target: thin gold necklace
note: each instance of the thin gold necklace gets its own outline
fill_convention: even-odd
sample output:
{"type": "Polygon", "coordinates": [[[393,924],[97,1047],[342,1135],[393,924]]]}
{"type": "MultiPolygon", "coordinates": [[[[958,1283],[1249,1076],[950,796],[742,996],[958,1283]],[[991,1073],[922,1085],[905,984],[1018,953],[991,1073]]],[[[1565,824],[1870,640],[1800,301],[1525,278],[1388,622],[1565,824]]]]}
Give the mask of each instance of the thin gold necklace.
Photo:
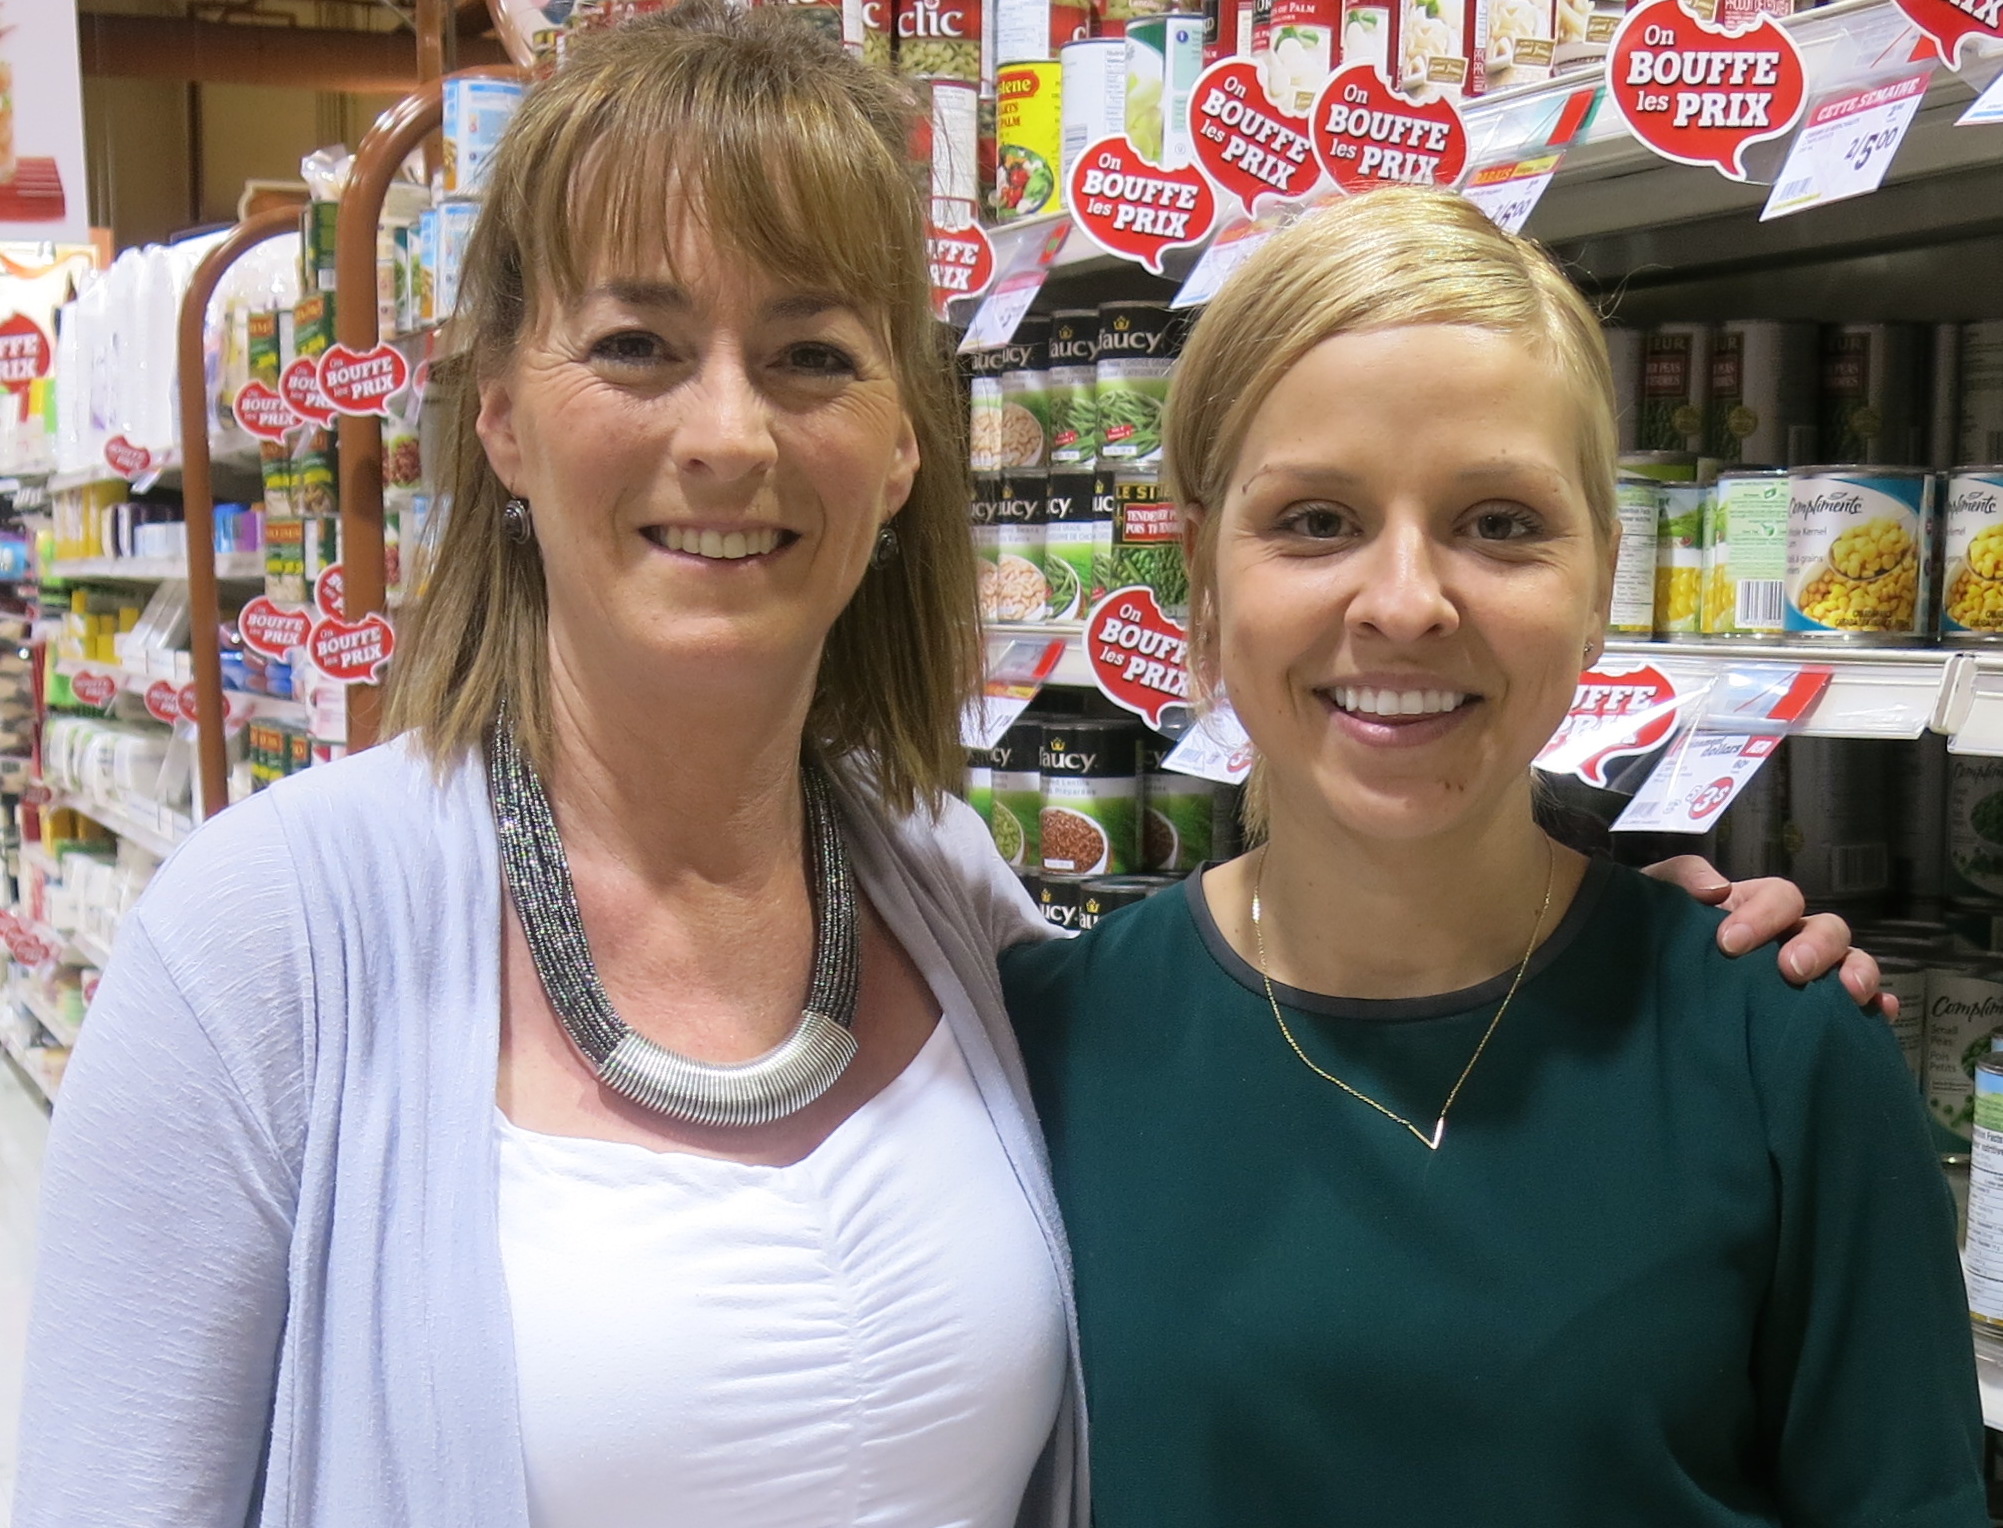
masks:
{"type": "Polygon", "coordinates": [[[1262,848],[1251,904],[1251,918],[1264,990],[1281,1033],[1296,1056],[1315,1074],[1404,1128],[1429,1149],[1437,1151],[1442,1144],[1447,1117],[1521,985],[1534,952],[1550,905],[1555,875],[1555,850],[1547,837],[1547,879],[1543,899],[1530,939],[1508,990],[1484,1034],[1443,1103],[1430,1137],[1411,1121],[1317,1064],[1304,1052],[1284,1018],[1269,975],[1261,917],[1261,896],[1268,849],[1262,848]]]}

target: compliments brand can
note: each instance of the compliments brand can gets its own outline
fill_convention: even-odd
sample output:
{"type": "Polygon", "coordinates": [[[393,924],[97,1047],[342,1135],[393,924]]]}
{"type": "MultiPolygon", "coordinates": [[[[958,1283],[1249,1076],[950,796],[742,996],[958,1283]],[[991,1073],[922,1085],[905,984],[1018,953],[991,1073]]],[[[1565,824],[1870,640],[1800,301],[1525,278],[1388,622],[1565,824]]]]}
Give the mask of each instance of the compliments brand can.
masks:
{"type": "Polygon", "coordinates": [[[1653,633],[1657,547],[1663,490],[1656,480],[1623,470],[1616,487],[1616,512],[1620,533],[1608,629],[1613,634],[1646,636],[1653,633]]]}
{"type": "Polygon", "coordinates": [[[1654,597],[1654,631],[1658,637],[1685,637],[1701,631],[1700,613],[1703,567],[1703,537],[1706,512],[1713,489],[1692,484],[1662,485],[1659,495],[1657,552],[1654,597]]]}
{"type": "Polygon", "coordinates": [[[1964,1264],[1971,1319],[1981,1327],[2003,1335],[2003,1058],[1992,1054],[1978,1060],[1972,1079],[1971,1131],[1972,1140],[1964,1264]]]}
{"type": "Polygon", "coordinates": [[[999,71],[997,86],[997,162],[994,197],[996,218],[1001,221],[1059,211],[1063,204],[1061,65],[1054,61],[1007,63],[999,71]]]}
{"type": "Polygon", "coordinates": [[[1882,992],[1898,999],[1899,1013],[1891,1026],[1902,1055],[1917,1084],[1923,1081],[1925,1066],[1924,1043],[1924,1017],[1926,1009],[1926,968],[1923,960],[1897,955],[1886,955],[1878,958],[1882,992]]]}
{"type": "Polygon", "coordinates": [[[1898,468],[1810,467],[1790,473],[1787,629],[1791,636],[1874,645],[1900,644],[1923,635],[1932,476],[1924,471],[1898,468]]]}
{"type": "Polygon", "coordinates": [[[1992,957],[1977,955],[1938,961],[1929,971],[1925,1038],[1927,1103],[1939,1148],[1945,1152],[1966,1151],[1972,1135],[1975,1065],[1990,1054],[1992,1038],[2003,1020],[2003,967],[1992,957]]]}
{"type": "Polygon", "coordinates": [[[1944,640],[1960,644],[1988,644],[2003,641],[2003,466],[1968,466],[1956,468],[1948,479],[1944,525],[1945,547],[1941,631],[1944,640]]]}
{"type": "Polygon", "coordinates": [[[1780,469],[1740,469],[1721,473],[1712,498],[1706,542],[1702,628],[1707,635],[1777,640],[1785,633],[1787,556],[1790,493],[1788,474],[1780,469]]]}
{"type": "Polygon", "coordinates": [[[1041,861],[1043,869],[1081,874],[1130,874],[1137,868],[1139,845],[1139,725],[1121,720],[1050,720],[1042,729],[1040,760],[1043,790],[1040,827],[1041,861]]]}
{"type": "Polygon", "coordinates": [[[2003,898],[2003,759],[1954,754],[1949,758],[1946,821],[1947,895],[1958,900],[2003,898]]]}

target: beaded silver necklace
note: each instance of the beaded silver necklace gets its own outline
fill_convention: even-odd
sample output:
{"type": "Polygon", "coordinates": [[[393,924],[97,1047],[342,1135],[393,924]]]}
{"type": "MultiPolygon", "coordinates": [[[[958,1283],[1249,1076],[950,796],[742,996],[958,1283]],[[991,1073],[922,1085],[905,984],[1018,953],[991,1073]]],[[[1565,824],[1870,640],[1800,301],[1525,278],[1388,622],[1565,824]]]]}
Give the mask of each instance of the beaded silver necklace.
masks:
{"type": "Polygon", "coordinates": [[[809,881],[816,921],[812,976],[806,1006],[790,1035],[767,1054],[741,1064],[709,1063],[683,1056],[632,1030],[617,1014],[598,977],[584,930],[565,853],[544,787],[503,716],[490,733],[488,751],[489,792],[507,881],[541,984],[570,1039],[594,1066],[601,1081],[620,1095],[671,1120],[707,1125],[748,1126],[768,1123],[802,1110],[829,1089],[858,1053],[851,1030],[859,979],[857,894],[828,783],[816,765],[802,761],[809,881]]]}

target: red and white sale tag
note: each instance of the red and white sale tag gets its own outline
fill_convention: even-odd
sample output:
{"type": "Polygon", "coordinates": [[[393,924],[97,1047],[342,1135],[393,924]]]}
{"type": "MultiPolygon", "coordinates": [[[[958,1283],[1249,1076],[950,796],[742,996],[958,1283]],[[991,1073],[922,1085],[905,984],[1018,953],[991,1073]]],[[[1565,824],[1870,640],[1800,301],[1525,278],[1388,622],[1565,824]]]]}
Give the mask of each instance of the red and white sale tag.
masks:
{"type": "Polygon", "coordinates": [[[395,346],[382,342],[367,352],[357,352],[344,345],[334,344],[319,358],[318,379],[320,392],[334,412],[352,416],[390,416],[389,399],[408,385],[409,363],[395,346]]]}
{"type": "Polygon", "coordinates": [[[1512,234],[1519,234],[1557,172],[1563,156],[1555,152],[1529,158],[1484,166],[1473,171],[1461,193],[1479,208],[1501,229],[1512,234]]]}
{"type": "Polygon", "coordinates": [[[141,477],[156,465],[153,455],[148,448],[131,443],[122,435],[112,437],[107,443],[104,454],[107,465],[122,477],[129,479],[141,477]]]}
{"type": "Polygon", "coordinates": [[[1749,146],[1786,134],[1801,116],[1806,98],[1805,66],[1795,41],[1770,15],[1760,14],[1752,26],[1730,34],[1699,19],[1679,0],[1649,0],[1626,14],[1610,46],[1607,67],[1608,90],[1618,113],[1635,137],[1659,156],[1681,164],[1713,166],[1729,179],[1744,181],[1749,177],[1742,157],[1749,146]]]}
{"type": "Polygon", "coordinates": [[[1557,732],[1535,759],[1536,767],[1550,773],[1573,774],[1595,788],[1610,788],[1608,766],[1619,759],[1644,755],[1662,746],[1670,736],[1683,698],[1672,680],[1651,664],[1604,661],[1600,668],[1582,673],[1572,707],[1557,732]]]}
{"type": "Polygon", "coordinates": [[[1193,165],[1164,170],[1149,163],[1126,136],[1103,138],[1085,147],[1072,166],[1067,193],[1074,220],[1094,243],[1111,255],[1138,263],[1156,275],[1162,274],[1162,260],[1171,249],[1198,244],[1210,235],[1216,216],[1216,198],[1207,177],[1193,165]]]}
{"type": "Polygon", "coordinates": [[[1930,65],[1899,78],[1818,101],[1789,148],[1788,157],[1761,215],[1762,221],[1852,197],[1866,195],[1878,189],[1927,92],[1933,71],[1930,65]]]}
{"type": "Polygon", "coordinates": [[[928,230],[928,257],[935,315],[945,320],[950,301],[982,295],[994,280],[996,265],[992,242],[974,218],[969,204],[965,222],[953,217],[942,222],[935,207],[933,223],[928,230]]]}
{"type": "Polygon", "coordinates": [[[233,404],[233,411],[238,424],[254,438],[275,443],[283,441],[288,433],[301,422],[281,395],[262,381],[254,379],[239,389],[233,404]]]}
{"type": "Polygon", "coordinates": [[[1320,169],[1312,150],[1307,119],[1288,114],[1271,100],[1257,66],[1247,59],[1231,58],[1212,65],[1197,80],[1190,95],[1189,130],[1199,165],[1222,193],[1235,199],[1248,215],[1262,198],[1294,199],[1304,195],[1319,177],[1320,169]]]}
{"type": "Polygon", "coordinates": [[[70,678],[71,693],[80,703],[101,711],[109,709],[119,691],[119,681],[116,675],[81,670],[70,678]]]}
{"type": "Polygon", "coordinates": [[[1084,630],[1084,648],[1098,687],[1114,703],[1145,718],[1151,726],[1159,728],[1163,712],[1170,707],[1188,705],[1187,634],[1182,625],[1162,611],[1153,590],[1140,584],[1111,591],[1093,611],[1084,630]]]}
{"type": "Polygon", "coordinates": [[[1036,241],[1018,246],[1001,268],[999,275],[983,298],[957,348],[961,354],[1008,345],[1043,284],[1053,261],[1067,240],[1072,224],[1067,220],[1058,220],[1036,241]]]}
{"type": "Polygon", "coordinates": [[[52,347],[48,336],[30,315],[17,312],[0,325],[0,387],[10,391],[20,391],[37,379],[48,374],[52,363],[52,347]]]}
{"type": "Polygon", "coordinates": [[[1964,45],[1971,38],[1987,41],[2003,41],[2003,0],[1898,0],[1899,8],[1933,40],[1942,58],[1951,69],[1960,70],[1964,45]]]}
{"type": "Polygon", "coordinates": [[[346,616],[344,571],[342,564],[336,563],[325,568],[315,579],[313,594],[315,608],[321,616],[331,619],[340,619],[346,616]]]}
{"type": "Polygon", "coordinates": [[[354,625],[339,619],[322,619],[314,624],[306,644],[312,665],[328,678],[344,684],[377,682],[394,652],[394,632],[382,615],[372,613],[354,625]]]}
{"type": "Polygon", "coordinates": [[[179,688],[171,682],[163,679],[154,681],[147,689],[144,699],[146,710],[155,720],[171,725],[182,719],[179,688]]]}
{"type": "Polygon", "coordinates": [[[1193,723],[1163,760],[1164,769],[1226,784],[1239,784],[1250,774],[1257,752],[1229,704],[1220,698],[1193,723]]]}
{"type": "Polygon", "coordinates": [[[1390,87],[1372,64],[1355,64],[1331,77],[1316,99],[1311,116],[1311,137],[1322,167],[1344,191],[1355,192],[1386,184],[1453,186],[1465,168],[1468,151],[1467,131],[1456,105],[1442,97],[1420,105],[1390,87]]]}
{"type": "Polygon", "coordinates": [[[300,421],[322,428],[331,426],[336,412],[322,390],[319,379],[317,357],[298,356],[281,373],[279,390],[285,403],[300,421]]]}
{"type": "MultiPolygon", "coordinates": [[[[1678,737],[1613,825],[1615,831],[1703,833],[1715,826],[1721,813],[1781,745],[1783,736],[1811,710],[1830,682],[1828,669],[1771,671],[1772,680],[1745,711],[1729,710],[1727,716],[1750,713],[1760,724],[1761,731],[1704,730],[1702,724],[1678,737]]],[[[1727,692],[1745,689],[1744,679],[1756,680],[1768,670],[1749,669],[1727,679],[1727,692]]],[[[1710,726],[1718,727],[1724,718],[1709,717],[1710,726]]]]}
{"type": "Polygon", "coordinates": [[[238,619],[239,634],[245,646],[265,657],[283,660],[295,649],[305,644],[310,633],[313,617],[309,611],[295,607],[282,606],[260,594],[244,605],[238,619]]]}

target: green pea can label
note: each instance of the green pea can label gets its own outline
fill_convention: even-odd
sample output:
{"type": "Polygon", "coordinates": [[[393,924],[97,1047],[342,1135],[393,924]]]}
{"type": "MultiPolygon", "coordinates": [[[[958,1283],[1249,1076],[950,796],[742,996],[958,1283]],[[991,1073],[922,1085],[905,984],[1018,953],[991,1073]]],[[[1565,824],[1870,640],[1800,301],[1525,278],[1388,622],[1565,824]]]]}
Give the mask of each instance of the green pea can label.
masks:
{"type": "Polygon", "coordinates": [[[1941,628],[1944,638],[1960,643],[1986,643],[2003,640],[2003,467],[1958,467],[1949,478],[1944,521],[1945,555],[1941,628]]]}
{"type": "Polygon", "coordinates": [[[1177,347],[1178,320],[1166,305],[1127,300],[1103,305],[1099,310],[1095,366],[1095,392],[1100,462],[1120,469],[1157,466],[1161,455],[1161,422],[1177,347]]]}
{"type": "Polygon", "coordinates": [[[1040,763],[1043,723],[1037,720],[1018,721],[991,752],[991,830],[997,850],[1010,866],[1038,868],[1041,862],[1040,821],[1042,790],[1040,763]]]}
{"type": "Polygon", "coordinates": [[[1869,643],[1899,642],[1921,634],[1925,587],[1926,532],[1932,499],[1932,475],[1921,471],[1884,468],[1811,467],[1790,473],[1787,631],[1794,635],[1869,643]]]}
{"type": "Polygon", "coordinates": [[[1095,309],[1074,309],[1054,313],[1049,342],[1049,375],[1048,400],[1051,462],[1054,470],[1092,469],[1097,463],[1098,433],[1096,398],[1096,373],[1098,317],[1095,309]]]}
{"type": "Polygon", "coordinates": [[[1992,899],[2003,897],[2003,759],[1951,754],[1947,814],[1948,895],[1956,899],[1992,899]]]}
{"type": "Polygon", "coordinates": [[[1083,621],[1095,600],[1094,564],[1096,533],[1093,511],[1095,474],[1089,473],[1052,473],[1048,479],[1044,533],[1043,569],[1048,590],[1046,615],[1053,621],[1083,621]]]}
{"type": "Polygon", "coordinates": [[[1140,727],[1122,720],[1050,720],[1043,725],[1039,759],[1042,777],[1040,842],[1042,869],[1080,874],[1128,874],[1138,869],[1139,757],[1140,727]]]}
{"type": "Polygon", "coordinates": [[[1163,493],[1153,473],[1119,473],[1115,480],[1116,502],[1112,541],[1111,588],[1143,585],[1152,590],[1163,613],[1179,621],[1187,617],[1189,594],[1188,578],[1181,542],[1182,523],[1177,505],[1163,493]]]}
{"type": "Polygon", "coordinates": [[[1973,957],[1939,963],[1928,971],[1925,1039],[1927,1101],[1937,1145],[1946,1152],[1967,1151],[1973,1125],[1973,1080],[1977,1063],[1990,1053],[1992,1037],[2003,1023],[2003,970],[1993,958],[1973,957]]]}
{"type": "Polygon", "coordinates": [[[1142,746],[1143,770],[1140,840],[1142,865],[1151,872],[1187,873],[1212,857],[1215,802],[1219,787],[1209,780],[1164,769],[1161,764],[1174,743],[1156,734],[1146,734],[1142,746]]]}

